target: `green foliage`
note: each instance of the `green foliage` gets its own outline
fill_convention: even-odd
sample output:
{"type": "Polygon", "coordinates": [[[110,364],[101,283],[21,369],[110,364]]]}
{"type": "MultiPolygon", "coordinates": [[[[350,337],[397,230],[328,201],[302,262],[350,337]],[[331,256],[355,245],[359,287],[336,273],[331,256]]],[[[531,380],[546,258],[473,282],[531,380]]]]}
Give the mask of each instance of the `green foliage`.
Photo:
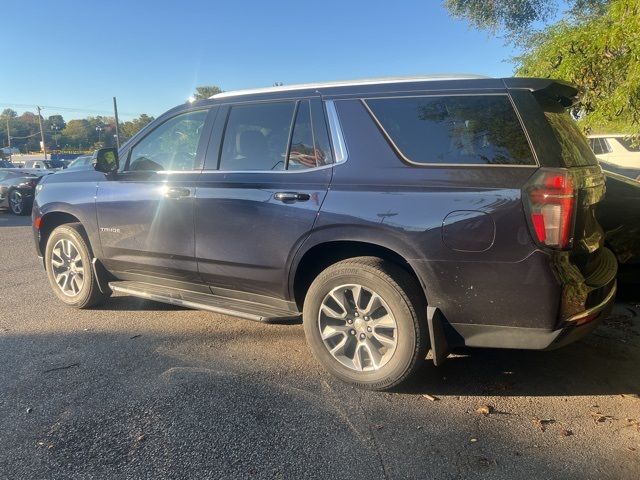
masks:
{"type": "Polygon", "coordinates": [[[578,85],[580,89],[578,108],[584,128],[595,130],[612,130],[614,126],[624,133],[638,133],[640,122],[640,0],[612,0],[602,15],[588,17],[580,21],[562,21],[533,36],[529,50],[517,59],[517,75],[558,78],[578,85]]]}
{"type": "Polygon", "coordinates": [[[17,112],[10,108],[7,108],[3,110],[1,115],[3,119],[7,117],[12,118],[18,117],[17,116],[17,112]]]}
{"type": "Polygon", "coordinates": [[[120,134],[123,140],[129,139],[133,136],[145,126],[149,123],[154,120],[154,117],[143,114],[138,117],[130,121],[122,123],[120,130],[120,134]]]}
{"type": "Polygon", "coordinates": [[[223,92],[218,86],[213,85],[211,86],[200,86],[196,88],[196,92],[192,95],[196,100],[207,99],[214,95],[223,92]]]}
{"type": "MultiPolygon", "coordinates": [[[[76,119],[66,122],[61,115],[52,115],[43,120],[43,128],[48,150],[70,148],[90,149],[115,146],[115,121],[113,117],[94,116],[83,119],[76,119]]],[[[9,122],[12,146],[19,148],[22,152],[35,151],[40,151],[40,132],[37,114],[26,112],[19,116],[12,109],[5,109],[0,116],[0,147],[7,146],[7,118],[9,122]]],[[[120,135],[121,141],[125,141],[154,119],[144,113],[141,116],[130,121],[121,123],[120,135]]]]}
{"type": "Polygon", "coordinates": [[[549,0],[495,0],[491,1],[481,0],[445,0],[444,4],[453,16],[466,19],[475,27],[496,32],[501,30],[511,34],[519,34],[536,22],[543,22],[549,20],[556,12],[556,2],[549,0]]]}
{"type": "Polygon", "coordinates": [[[444,5],[454,17],[463,18],[469,21],[474,27],[488,30],[493,33],[504,32],[511,41],[522,43],[527,41],[528,36],[537,26],[545,24],[554,19],[560,7],[565,6],[570,6],[569,15],[574,18],[582,18],[602,14],[610,0],[569,0],[565,2],[553,0],[445,0],[444,5]]]}

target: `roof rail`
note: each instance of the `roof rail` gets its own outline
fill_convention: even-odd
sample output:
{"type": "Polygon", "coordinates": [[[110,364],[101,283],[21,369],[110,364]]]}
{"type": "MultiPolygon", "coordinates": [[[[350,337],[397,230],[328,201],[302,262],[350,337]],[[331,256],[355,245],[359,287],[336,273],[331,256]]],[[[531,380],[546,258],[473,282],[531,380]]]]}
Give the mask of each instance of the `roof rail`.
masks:
{"type": "Polygon", "coordinates": [[[352,86],[416,82],[473,79],[483,79],[492,78],[486,76],[470,74],[433,74],[435,75],[413,76],[385,77],[338,81],[316,83],[298,84],[260,88],[229,91],[216,94],[209,98],[214,99],[245,95],[265,93],[313,89],[331,87],[352,86]]]}

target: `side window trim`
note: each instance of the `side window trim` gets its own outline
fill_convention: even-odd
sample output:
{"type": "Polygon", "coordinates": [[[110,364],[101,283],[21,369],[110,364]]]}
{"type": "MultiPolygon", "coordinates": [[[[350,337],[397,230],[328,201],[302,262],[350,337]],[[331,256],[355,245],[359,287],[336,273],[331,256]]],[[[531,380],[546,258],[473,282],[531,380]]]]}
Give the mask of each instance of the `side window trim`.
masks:
{"type": "Polygon", "coordinates": [[[503,93],[494,92],[492,93],[459,93],[437,94],[406,95],[398,96],[373,96],[360,98],[360,101],[363,106],[391,146],[395,153],[401,157],[404,161],[413,166],[420,167],[451,167],[474,168],[539,168],[539,163],[535,151],[532,146],[526,129],[523,121],[519,114],[518,110],[507,92],[503,93]],[[367,103],[367,100],[380,99],[447,97],[470,97],[472,96],[504,96],[508,99],[524,135],[527,141],[527,144],[531,152],[534,163],[525,165],[513,164],[504,164],[454,163],[417,162],[406,157],[380,122],[367,103]]]}
{"type": "Polygon", "coordinates": [[[300,99],[295,101],[294,109],[290,124],[285,157],[284,171],[288,171],[292,143],[299,110],[300,106],[300,99]]]}
{"type": "MultiPolygon", "coordinates": [[[[204,164],[204,153],[203,149],[206,145],[206,141],[209,137],[212,123],[218,111],[218,106],[208,106],[206,107],[195,108],[178,112],[176,114],[166,118],[155,125],[141,137],[136,139],[135,143],[127,146],[126,150],[123,152],[126,159],[122,167],[120,167],[118,173],[135,172],[129,169],[131,153],[141,142],[167,122],[179,116],[190,113],[207,110],[207,114],[200,137],[192,170],[178,171],[182,172],[197,171],[202,169],[204,164]]],[[[173,173],[173,171],[165,170],[161,170],[154,173],[173,173]]],[[[149,171],[151,174],[155,171],[149,171]]]]}
{"type": "Polygon", "coordinates": [[[342,129],[336,109],[334,100],[327,100],[325,104],[329,129],[333,152],[334,164],[345,163],[348,157],[348,153],[342,129]]]}

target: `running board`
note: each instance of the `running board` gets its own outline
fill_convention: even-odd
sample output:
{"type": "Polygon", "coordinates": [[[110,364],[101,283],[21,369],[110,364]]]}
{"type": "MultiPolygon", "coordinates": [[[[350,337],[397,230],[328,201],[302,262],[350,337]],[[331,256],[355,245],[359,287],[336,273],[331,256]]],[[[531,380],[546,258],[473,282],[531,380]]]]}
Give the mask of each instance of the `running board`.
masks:
{"type": "Polygon", "coordinates": [[[213,312],[265,323],[274,323],[298,319],[301,314],[269,305],[211,294],[197,292],[147,283],[132,281],[118,281],[108,283],[112,291],[160,302],[172,304],[194,309],[211,311],[213,312]]]}

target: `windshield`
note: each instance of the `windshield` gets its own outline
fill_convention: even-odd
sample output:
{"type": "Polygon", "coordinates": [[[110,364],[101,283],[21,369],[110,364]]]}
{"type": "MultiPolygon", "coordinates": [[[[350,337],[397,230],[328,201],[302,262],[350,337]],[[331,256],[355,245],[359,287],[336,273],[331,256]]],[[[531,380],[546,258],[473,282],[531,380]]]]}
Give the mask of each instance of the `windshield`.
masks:
{"type": "Polygon", "coordinates": [[[598,164],[595,155],[589,146],[585,137],[580,131],[576,123],[571,117],[568,112],[559,112],[545,111],[545,115],[551,126],[561,148],[562,161],[566,167],[593,166],[598,164]]]}
{"type": "Polygon", "coordinates": [[[627,137],[625,138],[618,138],[618,140],[628,152],[640,152],[640,139],[636,138],[627,137]]]}

